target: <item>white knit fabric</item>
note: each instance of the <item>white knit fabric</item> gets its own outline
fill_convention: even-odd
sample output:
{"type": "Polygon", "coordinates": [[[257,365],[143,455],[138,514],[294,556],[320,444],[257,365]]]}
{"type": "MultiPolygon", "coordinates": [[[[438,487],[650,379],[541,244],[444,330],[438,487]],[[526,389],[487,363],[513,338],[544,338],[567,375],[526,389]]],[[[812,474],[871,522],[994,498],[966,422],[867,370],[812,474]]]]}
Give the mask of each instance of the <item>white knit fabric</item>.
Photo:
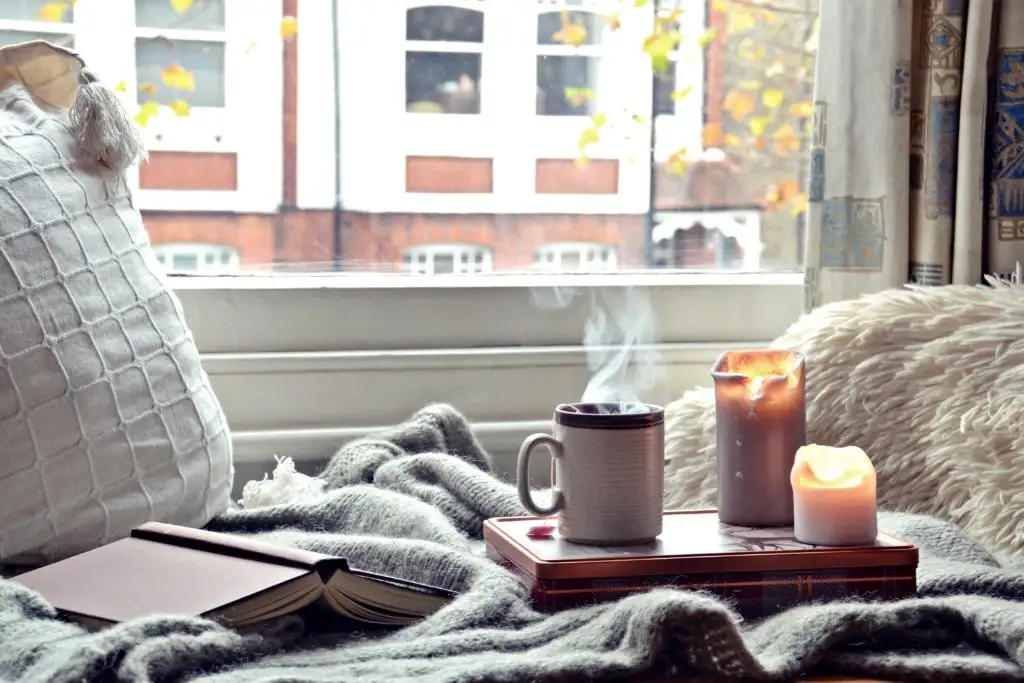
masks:
{"type": "Polygon", "coordinates": [[[127,535],[131,528],[151,519],[199,527],[228,506],[233,476],[230,443],[225,418],[204,371],[178,301],[161,274],[122,174],[76,160],[76,146],[65,114],[44,112],[22,84],[9,81],[0,94],[0,561],[54,560],[127,535]]]}

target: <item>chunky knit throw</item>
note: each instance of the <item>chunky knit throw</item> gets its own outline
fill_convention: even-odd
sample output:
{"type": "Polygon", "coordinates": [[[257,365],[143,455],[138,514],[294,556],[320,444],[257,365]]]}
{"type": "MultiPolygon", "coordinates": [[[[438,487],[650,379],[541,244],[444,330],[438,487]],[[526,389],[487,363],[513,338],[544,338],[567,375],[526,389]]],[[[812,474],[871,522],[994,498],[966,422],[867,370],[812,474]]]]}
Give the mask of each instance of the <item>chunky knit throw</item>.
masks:
{"type": "Polygon", "coordinates": [[[203,619],[155,616],[90,634],[57,619],[52,609],[38,596],[12,582],[0,581],[0,680],[8,682],[157,681],[198,680],[228,683],[289,682],[502,681],[641,680],[649,675],[696,675],[782,681],[809,672],[864,675],[928,683],[1024,680],[1024,603],[1024,573],[1001,566],[990,554],[948,524],[922,516],[887,514],[881,518],[884,529],[914,541],[923,549],[919,575],[920,598],[896,603],[843,603],[800,607],[755,625],[741,622],[727,606],[705,595],[664,588],[616,602],[545,616],[530,609],[524,587],[511,575],[481,558],[479,537],[487,517],[523,514],[514,489],[491,475],[489,459],[472,436],[464,419],[449,406],[430,406],[393,431],[344,446],[322,474],[327,493],[268,508],[231,510],[214,521],[213,530],[260,535],[266,539],[348,557],[352,564],[448,587],[463,593],[451,605],[421,623],[396,632],[361,631],[337,619],[287,617],[257,634],[240,635],[203,619]]]}

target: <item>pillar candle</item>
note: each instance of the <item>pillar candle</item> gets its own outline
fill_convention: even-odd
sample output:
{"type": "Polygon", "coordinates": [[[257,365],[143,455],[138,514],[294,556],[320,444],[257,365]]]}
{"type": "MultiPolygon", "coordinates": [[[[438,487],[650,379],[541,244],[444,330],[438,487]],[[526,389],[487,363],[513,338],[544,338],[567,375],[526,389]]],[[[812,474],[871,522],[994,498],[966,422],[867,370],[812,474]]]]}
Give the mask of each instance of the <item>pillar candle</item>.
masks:
{"type": "Polygon", "coordinates": [[[814,545],[835,546],[874,545],[878,534],[877,523],[876,474],[870,460],[863,450],[856,447],[836,448],[811,444],[798,450],[791,475],[794,503],[794,535],[798,541],[814,545]]]}
{"type": "Polygon", "coordinates": [[[805,444],[805,404],[804,359],[799,353],[783,350],[728,351],[719,358],[712,371],[715,389],[719,519],[725,523],[750,527],[787,526],[793,524],[793,496],[790,478],[797,449],[805,444]]]}

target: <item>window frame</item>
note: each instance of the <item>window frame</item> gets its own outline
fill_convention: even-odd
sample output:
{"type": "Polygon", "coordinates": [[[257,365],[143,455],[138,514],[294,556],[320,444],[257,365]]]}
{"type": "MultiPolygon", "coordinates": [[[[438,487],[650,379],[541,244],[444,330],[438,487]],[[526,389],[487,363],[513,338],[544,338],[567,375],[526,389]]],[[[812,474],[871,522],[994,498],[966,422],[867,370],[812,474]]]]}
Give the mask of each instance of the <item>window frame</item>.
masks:
{"type": "Polygon", "coordinates": [[[171,274],[204,275],[235,275],[241,266],[240,254],[238,249],[232,246],[212,243],[190,242],[165,242],[151,245],[159,263],[166,269],[168,262],[173,264],[173,259],[178,255],[195,256],[197,265],[194,270],[186,271],[166,271],[171,274]],[[215,256],[213,264],[208,264],[206,257],[211,255],[215,256]],[[223,256],[228,254],[228,261],[224,261],[223,256]]]}
{"type": "Polygon", "coordinates": [[[468,243],[428,243],[405,248],[403,255],[403,272],[415,275],[445,275],[445,273],[435,273],[434,260],[439,256],[452,258],[453,268],[452,275],[470,275],[487,274],[493,272],[493,252],[489,247],[468,243]],[[464,266],[473,266],[463,270],[464,266]],[[475,269],[478,264],[480,269],[475,269]]]}
{"type": "Polygon", "coordinates": [[[726,349],[764,347],[799,316],[803,303],[802,273],[619,273],[563,275],[547,274],[409,277],[399,275],[171,277],[207,371],[232,427],[236,462],[270,469],[274,454],[309,461],[323,461],[345,440],[375,432],[433,401],[449,401],[474,421],[477,435],[504,472],[509,472],[517,447],[528,433],[550,428],[550,413],[556,402],[578,399],[590,374],[586,349],[581,342],[593,295],[639,288],[647,293],[661,331],[654,345],[664,361],[663,382],[647,400],[670,402],[696,386],[710,386],[709,369],[719,354],[726,349]]]}
{"type": "Polygon", "coordinates": [[[571,273],[578,272],[615,272],[618,268],[618,251],[615,245],[610,245],[595,241],[553,241],[544,243],[535,248],[534,259],[534,268],[541,272],[571,273]],[[577,258],[577,267],[571,270],[566,270],[562,268],[563,257],[567,254],[574,254],[577,258]],[[592,250],[599,252],[600,257],[592,260],[588,253],[592,250]],[[551,258],[541,258],[546,255],[551,258]]]}

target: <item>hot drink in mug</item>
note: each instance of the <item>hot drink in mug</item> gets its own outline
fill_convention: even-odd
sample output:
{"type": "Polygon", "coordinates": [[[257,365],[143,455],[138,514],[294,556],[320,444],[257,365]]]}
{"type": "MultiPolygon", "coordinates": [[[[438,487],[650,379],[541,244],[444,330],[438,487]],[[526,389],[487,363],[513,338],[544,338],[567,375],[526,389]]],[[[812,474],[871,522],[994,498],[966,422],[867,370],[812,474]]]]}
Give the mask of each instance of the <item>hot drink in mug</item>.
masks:
{"type": "Polygon", "coordinates": [[[557,514],[559,535],[568,541],[596,545],[638,544],[652,541],[662,532],[662,505],[664,486],[664,408],[643,403],[624,409],[616,403],[578,403],[559,405],[554,412],[553,435],[533,434],[523,442],[517,461],[517,485],[521,502],[532,514],[543,517],[557,514]],[[530,456],[538,446],[546,446],[553,458],[553,478],[550,504],[544,506],[533,499],[528,480],[530,456]]]}

